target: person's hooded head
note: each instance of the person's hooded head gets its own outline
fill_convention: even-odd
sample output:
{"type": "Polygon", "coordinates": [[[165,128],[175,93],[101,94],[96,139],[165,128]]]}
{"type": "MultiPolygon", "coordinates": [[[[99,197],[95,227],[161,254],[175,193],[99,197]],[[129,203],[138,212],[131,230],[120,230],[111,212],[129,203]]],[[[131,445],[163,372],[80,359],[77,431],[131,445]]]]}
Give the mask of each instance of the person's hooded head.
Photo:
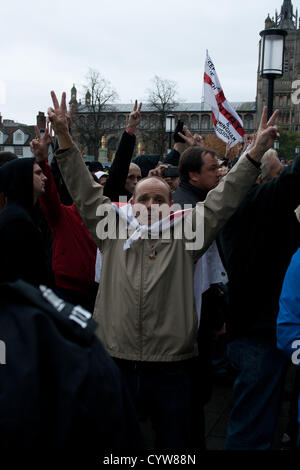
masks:
{"type": "MultiPolygon", "coordinates": [[[[9,161],[10,161],[14,160],[18,158],[14,153],[10,152],[9,152],[4,151],[0,152],[0,168],[6,163],[9,161]]],[[[0,213],[3,208],[5,204],[5,198],[3,192],[0,191],[0,213]]]]}
{"type": "Polygon", "coordinates": [[[47,179],[43,173],[39,165],[36,163],[34,158],[22,158],[20,159],[15,159],[4,164],[0,169],[0,190],[4,195],[8,202],[16,202],[29,211],[34,206],[38,199],[45,192],[45,183],[47,179]]]}

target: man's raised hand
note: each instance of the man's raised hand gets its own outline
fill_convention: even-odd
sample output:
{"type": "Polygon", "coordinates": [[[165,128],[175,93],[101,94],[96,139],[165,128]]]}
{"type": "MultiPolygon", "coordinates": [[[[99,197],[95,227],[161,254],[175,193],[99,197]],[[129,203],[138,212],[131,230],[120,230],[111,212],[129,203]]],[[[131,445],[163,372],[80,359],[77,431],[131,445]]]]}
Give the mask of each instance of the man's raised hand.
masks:
{"type": "Polygon", "coordinates": [[[69,114],[67,110],[66,101],[66,94],[64,91],[62,94],[61,103],[58,102],[55,92],[51,90],[51,95],[53,103],[53,108],[49,106],[48,113],[49,119],[55,132],[57,135],[62,134],[69,133],[68,128],[68,120],[69,114]]]}
{"type": "Polygon", "coordinates": [[[258,131],[257,132],[255,143],[252,149],[248,153],[250,157],[258,161],[260,161],[265,152],[273,146],[274,140],[280,137],[280,135],[278,132],[278,127],[274,124],[279,114],[279,110],[275,110],[275,111],[267,122],[267,114],[268,110],[265,105],[262,115],[258,131]]]}
{"type": "Polygon", "coordinates": [[[164,172],[164,170],[170,167],[172,165],[168,164],[162,164],[149,171],[148,176],[148,177],[153,176],[161,177],[162,179],[164,172]]]}
{"type": "Polygon", "coordinates": [[[51,90],[51,95],[54,107],[48,109],[48,116],[56,135],[57,135],[60,150],[68,149],[72,147],[73,143],[69,131],[69,123],[71,119],[71,109],[68,113],[66,103],[66,94],[64,91],[62,94],[61,103],[58,102],[55,92],[51,90]]]}
{"type": "Polygon", "coordinates": [[[37,162],[47,161],[48,157],[48,153],[49,145],[51,144],[52,136],[52,129],[48,121],[46,127],[46,128],[43,136],[41,136],[38,126],[35,126],[36,138],[31,141],[30,144],[31,150],[35,157],[37,162]]]}
{"type": "Polygon", "coordinates": [[[131,113],[130,112],[127,128],[128,127],[133,130],[135,130],[140,122],[141,120],[141,112],[142,103],[139,104],[139,107],[136,99],[133,110],[131,113]]]}
{"type": "Polygon", "coordinates": [[[185,142],[187,144],[190,146],[202,146],[204,145],[204,141],[203,137],[196,133],[193,136],[192,134],[187,127],[188,126],[184,126],[184,129],[185,135],[180,132],[178,132],[178,134],[185,142]]]}

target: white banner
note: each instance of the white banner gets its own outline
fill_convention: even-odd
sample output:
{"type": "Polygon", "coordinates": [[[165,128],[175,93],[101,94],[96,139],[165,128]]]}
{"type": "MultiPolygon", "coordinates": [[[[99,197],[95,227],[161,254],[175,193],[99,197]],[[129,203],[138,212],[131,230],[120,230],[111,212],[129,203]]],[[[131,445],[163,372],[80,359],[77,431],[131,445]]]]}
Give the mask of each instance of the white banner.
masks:
{"type": "Polygon", "coordinates": [[[236,145],[239,142],[243,141],[243,137],[245,133],[242,120],[235,111],[226,99],[217,75],[214,65],[207,52],[204,75],[204,101],[211,106],[212,112],[212,117],[216,135],[225,142],[230,142],[232,147],[236,145]]]}

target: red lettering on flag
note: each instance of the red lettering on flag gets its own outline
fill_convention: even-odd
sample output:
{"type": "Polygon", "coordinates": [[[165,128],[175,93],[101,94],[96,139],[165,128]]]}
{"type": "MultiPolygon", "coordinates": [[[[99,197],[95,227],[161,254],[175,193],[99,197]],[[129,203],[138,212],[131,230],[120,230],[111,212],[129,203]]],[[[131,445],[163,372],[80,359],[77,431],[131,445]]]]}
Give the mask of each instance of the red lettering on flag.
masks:
{"type": "Polygon", "coordinates": [[[218,106],[219,110],[224,116],[232,125],[242,138],[245,134],[245,131],[242,126],[239,122],[230,112],[225,109],[221,103],[218,103],[218,106]]]}

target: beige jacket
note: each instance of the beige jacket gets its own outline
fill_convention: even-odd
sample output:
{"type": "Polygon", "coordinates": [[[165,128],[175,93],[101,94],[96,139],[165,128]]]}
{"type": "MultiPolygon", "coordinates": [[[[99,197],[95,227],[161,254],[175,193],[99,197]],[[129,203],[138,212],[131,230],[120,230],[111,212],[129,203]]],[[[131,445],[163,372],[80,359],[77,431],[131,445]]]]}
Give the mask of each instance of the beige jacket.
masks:
{"type": "Polygon", "coordinates": [[[96,231],[102,216],[96,215],[98,207],[107,202],[109,212],[115,214],[109,199],[103,196],[103,188],[93,180],[77,148],[73,147],[57,155],[57,160],[62,174],[69,191],[88,229],[102,252],[102,263],[101,280],[95,306],[94,315],[99,324],[98,335],[111,356],[134,361],[179,361],[198,355],[196,340],[198,326],[197,315],[194,304],[194,264],[215,238],[220,229],[232,214],[257,178],[258,170],[246,157],[242,158],[215,189],[209,192],[205,202],[199,203],[188,215],[188,222],[196,230],[196,216],[204,212],[204,217],[198,221],[197,231],[201,231],[204,222],[204,243],[202,248],[186,251],[186,239],[175,239],[139,240],[133,243],[128,250],[123,251],[124,239],[99,240],[96,231]]]}

